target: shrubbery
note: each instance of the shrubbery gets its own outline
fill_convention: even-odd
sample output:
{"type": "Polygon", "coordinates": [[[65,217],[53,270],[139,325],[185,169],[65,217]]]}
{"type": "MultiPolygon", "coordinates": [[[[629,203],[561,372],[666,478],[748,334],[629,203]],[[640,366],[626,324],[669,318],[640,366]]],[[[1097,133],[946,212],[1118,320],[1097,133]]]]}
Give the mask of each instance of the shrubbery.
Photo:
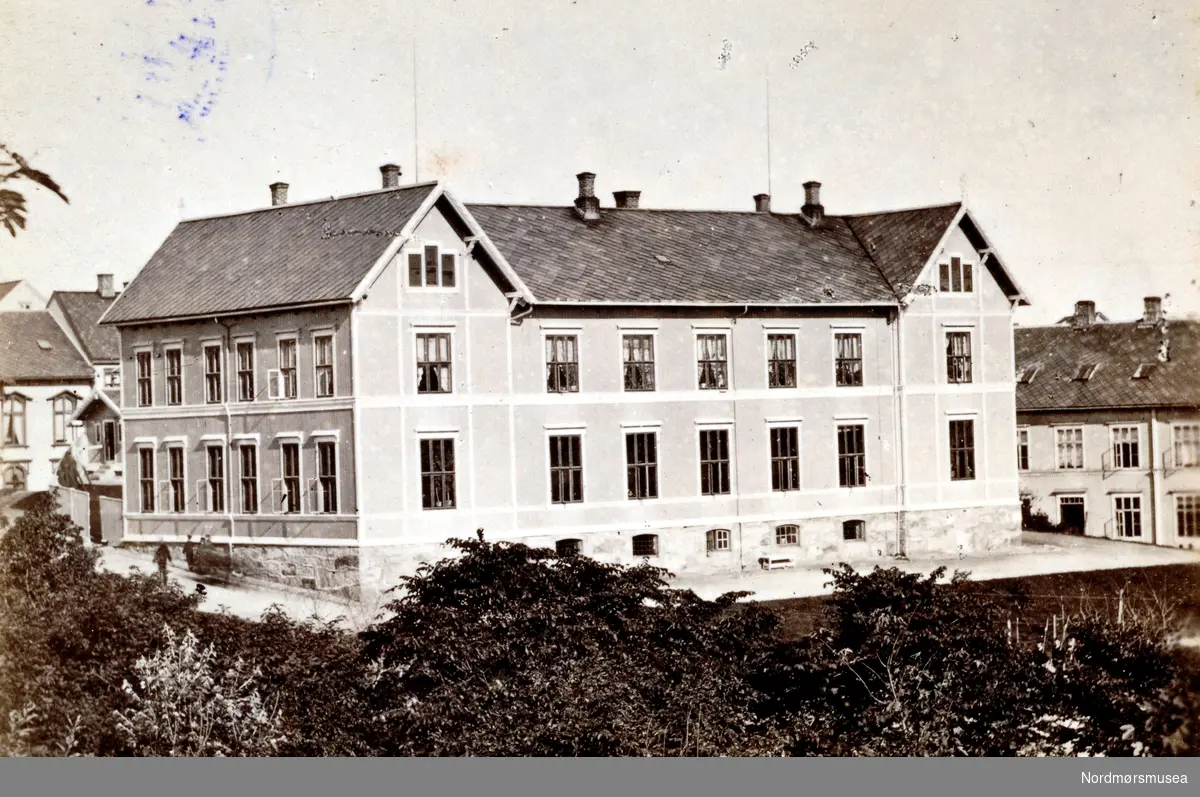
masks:
{"type": "Polygon", "coordinates": [[[1196,755],[1197,681],[1179,666],[1159,627],[1069,616],[1059,633],[1014,639],[1007,623],[1009,605],[969,589],[963,577],[919,576],[882,568],[863,574],[844,566],[831,572],[835,590],[822,625],[798,641],[783,639],[774,613],[731,594],[712,602],[670,587],[666,572],[649,566],[623,567],[480,538],[453,542],[459,555],[425,567],[399,586],[385,614],[359,635],[316,621],[298,622],[273,609],[256,623],[196,610],[196,599],[147,576],[101,573],[72,525],[47,501],[23,515],[0,541],[0,712],[0,752],[12,755],[913,755],[1196,755]]]}

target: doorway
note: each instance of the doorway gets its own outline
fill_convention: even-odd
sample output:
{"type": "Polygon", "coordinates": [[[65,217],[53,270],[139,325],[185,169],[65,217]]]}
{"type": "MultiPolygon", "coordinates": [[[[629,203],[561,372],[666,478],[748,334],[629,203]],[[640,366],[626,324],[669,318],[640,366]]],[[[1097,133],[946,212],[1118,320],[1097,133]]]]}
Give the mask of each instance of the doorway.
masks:
{"type": "Polygon", "coordinates": [[[1084,534],[1086,527],[1086,504],[1084,495],[1065,495],[1059,497],[1059,525],[1065,531],[1078,534],[1084,534]]]}

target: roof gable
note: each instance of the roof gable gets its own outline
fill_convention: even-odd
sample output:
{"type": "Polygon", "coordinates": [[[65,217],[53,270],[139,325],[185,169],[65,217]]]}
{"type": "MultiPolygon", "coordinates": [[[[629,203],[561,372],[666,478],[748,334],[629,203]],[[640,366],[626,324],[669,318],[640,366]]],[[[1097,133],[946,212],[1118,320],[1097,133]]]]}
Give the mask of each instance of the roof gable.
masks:
{"type": "Polygon", "coordinates": [[[101,323],[126,323],[278,308],[291,305],[350,301],[354,292],[401,235],[403,228],[437,188],[436,182],[320,201],[283,205],[245,213],[181,222],[105,314],[101,323]]]}
{"type": "Polygon", "coordinates": [[[96,291],[56,291],[51,295],[50,303],[58,306],[88,359],[93,363],[120,361],[120,338],[116,329],[100,326],[99,321],[115,299],[101,297],[96,291]]]}
{"type": "Polygon", "coordinates": [[[906,296],[913,289],[933,254],[962,208],[961,202],[942,206],[850,216],[845,219],[868,253],[874,260],[892,288],[899,296],[906,296]]]}

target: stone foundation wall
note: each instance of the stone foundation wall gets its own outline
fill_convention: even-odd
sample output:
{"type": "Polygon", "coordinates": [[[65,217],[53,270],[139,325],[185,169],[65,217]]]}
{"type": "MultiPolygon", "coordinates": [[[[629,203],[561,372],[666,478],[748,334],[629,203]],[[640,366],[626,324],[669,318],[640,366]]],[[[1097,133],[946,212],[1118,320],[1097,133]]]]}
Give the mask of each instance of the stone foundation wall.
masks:
{"type": "MultiPolygon", "coordinates": [[[[298,589],[306,589],[342,598],[357,599],[360,591],[360,549],[356,546],[300,546],[235,544],[232,549],[233,570],[245,578],[298,589]]],[[[184,567],[186,563],[182,544],[168,543],[173,566],[184,567]]],[[[122,542],[122,547],[137,549],[152,555],[160,543],[122,542]]],[[[217,547],[228,550],[227,546],[218,543],[217,547]]]]}
{"type": "Polygon", "coordinates": [[[971,553],[999,549],[1015,544],[1020,533],[1021,517],[1019,503],[1011,506],[960,508],[962,509],[909,512],[906,518],[909,557],[942,553],[971,553]]]}

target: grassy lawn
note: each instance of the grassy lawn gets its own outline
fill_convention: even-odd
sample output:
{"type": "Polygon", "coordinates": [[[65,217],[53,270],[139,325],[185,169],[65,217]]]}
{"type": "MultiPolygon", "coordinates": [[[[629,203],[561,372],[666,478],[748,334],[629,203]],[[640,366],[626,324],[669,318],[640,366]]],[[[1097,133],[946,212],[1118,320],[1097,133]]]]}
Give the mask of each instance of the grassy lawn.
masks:
{"type": "MultiPolygon", "coordinates": [[[[1048,619],[1065,614],[1100,613],[1116,619],[1121,601],[1119,596],[1124,588],[1125,618],[1139,614],[1172,611],[1190,634],[1200,634],[1200,563],[1095,571],[1066,573],[974,582],[972,588],[995,596],[1013,608],[1013,618],[1020,617],[1021,627],[1039,635],[1048,619]]],[[[776,612],[781,617],[783,634],[789,638],[798,638],[812,631],[821,621],[828,595],[766,602],[761,605],[776,612]]]]}

